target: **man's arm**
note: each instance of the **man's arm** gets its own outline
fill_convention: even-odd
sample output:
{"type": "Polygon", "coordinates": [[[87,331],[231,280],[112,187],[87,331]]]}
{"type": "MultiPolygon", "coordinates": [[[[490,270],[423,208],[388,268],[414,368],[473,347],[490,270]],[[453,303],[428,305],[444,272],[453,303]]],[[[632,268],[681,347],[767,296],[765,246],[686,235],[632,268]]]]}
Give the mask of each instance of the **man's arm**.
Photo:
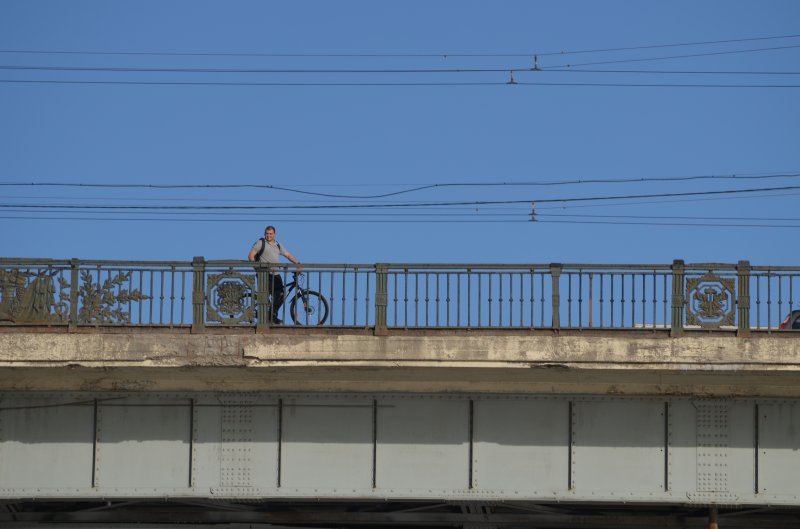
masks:
{"type": "Polygon", "coordinates": [[[291,262],[294,264],[299,264],[299,260],[296,259],[290,252],[286,251],[284,251],[283,255],[291,262]]]}
{"type": "Polygon", "coordinates": [[[248,255],[248,259],[250,262],[254,262],[257,253],[255,249],[251,249],[251,250],[248,255]]]}

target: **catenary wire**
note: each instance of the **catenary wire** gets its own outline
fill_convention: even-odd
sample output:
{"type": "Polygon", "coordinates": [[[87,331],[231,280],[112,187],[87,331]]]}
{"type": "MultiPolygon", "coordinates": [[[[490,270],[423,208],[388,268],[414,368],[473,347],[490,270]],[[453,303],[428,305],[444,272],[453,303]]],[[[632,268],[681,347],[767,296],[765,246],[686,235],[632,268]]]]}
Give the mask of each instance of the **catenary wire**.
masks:
{"type": "Polygon", "coordinates": [[[0,79],[0,83],[9,84],[51,84],[74,85],[129,85],[152,86],[221,86],[284,87],[404,87],[501,86],[511,85],[518,86],[587,87],[638,88],[691,88],[710,89],[714,88],[731,89],[800,89],[800,85],[780,84],[722,84],[700,83],[689,84],[669,83],[608,83],[586,82],[529,82],[525,81],[467,82],[235,82],[173,81],[110,81],[20,79],[0,79]]]}
{"type": "Polygon", "coordinates": [[[8,49],[0,51],[5,54],[34,54],[79,55],[163,56],[220,57],[261,57],[292,58],[404,58],[489,57],[530,57],[535,54],[544,56],[601,53],[661,48],[698,46],[771,40],[798,38],[800,34],[769,36],[661,44],[608,48],[543,52],[511,53],[449,53],[445,52],[433,53],[280,53],[213,53],[190,52],[186,53],[170,52],[132,52],[53,50],[8,49]]]}
{"type": "Polygon", "coordinates": [[[652,215],[614,215],[592,214],[564,214],[542,213],[536,213],[536,217],[542,216],[549,217],[592,218],[620,218],[643,219],[657,219],[680,220],[723,220],[746,221],[754,221],[795,222],[800,222],[800,218],[770,217],[728,217],[706,216],[689,216],[667,215],[662,216],[652,215]]]}
{"type": "Polygon", "coordinates": [[[688,223],[645,222],[637,221],[633,222],[617,221],[588,220],[584,221],[578,220],[544,220],[535,222],[548,223],[583,224],[629,225],[650,226],[674,226],[697,227],[735,227],[758,228],[800,228],[800,224],[792,225],[759,224],[721,223],[698,223],[694,222],[688,223]]]}
{"type": "Polygon", "coordinates": [[[700,202],[730,200],[747,200],[755,198],[783,198],[787,196],[796,196],[800,193],[788,193],[782,192],[780,193],[761,194],[742,196],[719,196],[704,198],[688,198],[664,200],[640,201],[617,203],[591,204],[573,204],[554,206],[537,207],[536,210],[557,210],[583,208],[604,208],[622,206],[632,206],[654,204],[666,204],[690,202],[700,202]]]}
{"type": "MultiPolygon", "coordinates": [[[[503,217],[530,218],[530,211],[523,211],[512,213],[489,213],[477,211],[467,213],[452,212],[448,213],[418,213],[412,212],[392,213],[370,212],[346,213],[336,212],[314,213],[291,213],[283,212],[279,214],[281,218],[304,217],[323,217],[327,218],[358,217],[368,218],[381,217],[406,218],[411,217],[420,217],[436,219],[447,217],[453,218],[486,217],[503,217]]],[[[576,218],[615,218],[638,219],[683,220],[722,220],[764,222],[800,222],[800,218],[772,217],[740,217],[661,215],[631,215],[591,214],[568,214],[540,213],[536,212],[535,217],[553,217],[576,218]]],[[[187,215],[222,216],[228,214],[220,212],[159,212],[158,215],[187,215]]],[[[126,211],[125,214],[146,215],[152,215],[147,211],[126,211]]],[[[48,209],[36,210],[41,213],[62,213],[60,209],[46,210],[48,209]]],[[[5,209],[4,212],[28,213],[26,209],[5,209]]],[[[260,213],[239,213],[239,214],[260,219],[260,213]]],[[[101,213],[107,215],[117,215],[121,213],[114,211],[101,211],[94,214],[101,213]]],[[[79,209],[78,213],[85,213],[79,209]]]]}
{"type": "MultiPolygon", "coordinates": [[[[654,226],[715,227],[781,228],[800,228],[800,224],[794,225],[771,224],[713,223],[683,223],[606,221],[554,220],[544,220],[533,222],[529,220],[498,220],[486,219],[472,220],[462,219],[460,220],[439,220],[435,223],[526,223],[530,224],[549,223],[584,224],[600,224],[654,226]]],[[[68,220],[91,221],[137,221],[178,222],[253,222],[253,219],[201,219],[179,218],[140,218],[74,217],[26,216],[14,216],[0,215],[0,219],[19,220],[68,220]]],[[[405,219],[381,220],[328,219],[324,222],[331,223],[420,223],[431,224],[431,220],[409,220],[405,219]]],[[[315,219],[283,219],[277,216],[275,220],[292,223],[317,223],[322,221],[315,219]]]]}
{"type": "Polygon", "coordinates": [[[314,192],[281,185],[263,184],[148,184],[120,183],[116,184],[72,182],[0,182],[0,187],[51,187],[74,188],[146,189],[166,190],[179,189],[258,189],[282,191],[327,198],[368,199],[386,198],[408,193],[439,188],[468,187],[539,187],[586,184],[607,184],[653,182],[672,182],[677,181],[737,179],[742,180],[800,177],[800,172],[733,175],[706,175],[658,177],[610,178],[592,178],[536,182],[532,181],[516,182],[462,182],[426,184],[388,193],[368,195],[350,195],[314,192]]]}
{"type": "Polygon", "coordinates": [[[258,205],[230,205],[196,206],[171,205],[167,206],[149,205],[88,205],[62,204],[58,205],[46,204],[0,204],[0,208],[45,208],[56,207],[62,209],[104,209],[108,210],[119,209],[178,210],[234,210],[261,209],[265,210],[288,209],[344,209],[416,207],[441,206],[467,206],[509,204],[556,203],[579,202],[647,198],[703,196],[750,193],[756,192],[798,190],[800,186],[782,186],[776,187],[684,192],[586,197],[572,197],[537,199],[504,200],[460,201],[424,202],[410,203],[375,204],[325,204],[280,206],[258,205]]]}
{"type": "Polygon", "coordinates": [[[768,51],[773,51],[800,48],[800,45],[789,45],[785,46],[759,48],[755,48],[739,50],[729,50],[691,54],[674,55],[666,56],[642,58],[636,58],[609,60],[570,64],[566,64],[550,66],[540,66],[541,70],[549,70],[561,68],[569,68],[579,66],[588,66],[610,64],[616,64],[640,62],[646,62],[677,59],[715,56],[745,53],[752,53],[768,51]]]}
{"type": "Polygon", "coordinates": [[[262,74],[444,74],[529,72],[554,73],[604,73],[625,74],[634,73],[662,75],[666,74],[739,75],[800,75],[800,71],[756,71],[752,70],[738,71],[667,70],[629,70],[583,69],[549,67],[538,70],[529,66],[522,67],[516,66],[485,68],[408,68],[378,69],[352,68],[348,69],[270,68],[224,68],[192,67],[126,67],[104,66],[66,66],[44,65],[0,65],[0,70],[15,71],[99,72],[130,73],[211,73],[262,74]]]}

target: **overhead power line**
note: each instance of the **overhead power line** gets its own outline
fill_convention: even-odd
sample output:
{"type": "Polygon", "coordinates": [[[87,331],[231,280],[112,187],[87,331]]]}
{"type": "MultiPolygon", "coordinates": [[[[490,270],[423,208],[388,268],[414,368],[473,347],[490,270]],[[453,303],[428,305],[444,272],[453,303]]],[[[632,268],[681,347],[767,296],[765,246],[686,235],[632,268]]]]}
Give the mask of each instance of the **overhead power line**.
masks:
{"type": "Polygon", "coordinates": [[[137,189],[171,190],[178,189],[258,189],[280,191],[327,198],[368,199],[378,199],[427,190],[447,188],[494,187],[542,187],[589,184],[606,184],[689,181],[700,180],[756,180],[780,178],[793,178],[800,177],[800,172],[784,172],[780,173],[676,176],[662,177],[602,178],[592,178],[540,181],[494,182],[460,182],[424,184],[392,192],[367,195],[341,194],[315,192],[282,185],[264,184],[161,184],[139,183],[98,183],[76,182],[0,182],[0,187],[45,187],[78,188],[137,189]]]}
{"type": "Polygon", "coordinates": [[[586,54],[677,47],[705,46],[710,45],[785,39],[798,38],[800,34],[768,36],[660,44],[576,50],[541,52],[532,51],[528,52],[494,53],[452,53],[448,52],[422,53],[295,53],[223,52],[141,52],[119,51],[40,50],[22,49],[1,49],[0,53],[9,54],[91,55],[98,56],[158,56],[189,57],[253,57],[276,58],[442,58],[531,57],[535,54],[543,56],[586,54]]]}
{"type": "Polygon", "coordinates": [[[689,75],[694,74],[715,75],[800,75],[800,71],[746,71],[658,70],[618,70],[582,69],[551,67],[537,69],[529,66],[522,67],[516,66],[485,68],[350,68],[346,69],[316,68],[219,68],[197,67],[131,67],[109,66],[72,66],[50,65],[0,65],[0,70],[15,71],[97,72],[132,73],[212,73],[235,74],[333,74],[337,75],[356,74],[461,74],[494,73],[519,73],[532,72],[552,74],[557,73],[572,73],[657,74],[661,75],[674,74],[689,75]]]}
{"type": "Polygon", "coordinates": [[[699,88],[706,89],[717,88],[740,89],[800,89],[800,85],[746,84],[678,84],[656,83],[611,83],[527,82],[519,81],[497,82],[211,82],[189,81],[178,82],[136,81],[88,81],[64,80],[8,79],[0,79],[0,83],[11,84],[52,84],[75,85],[140,85],[163,86],[227,86],[278,87],[408,87],[497,86],[515,85],[522,86],[580,87],[653,88],[699,88]]]}
{"type": "Polygon", "coordinates": [[[351,209],[384,208],[422,207],[441,206],[477,206],[482,205],[546,203],[560,203],[655,198],[725,195],[772,191],[799,190],[800,186],[782,186],[774,187],[704,191],[604,196],[551,198],[547,199],[537,198],[518,200],[447,201],[433,202],[400,203],[380,204],[340,204],[286,205],[282,206],[268,205],[215,205],[197,206],[175,205],[143,205],[139,204],[125,205],[61,204],[0,204],[0,208],[31,208],[36,209],[47,208],[70,209],[127,210],[250,210],[321,209],[351,209]]]}
{"type": "MultiPolygon", "coordinates": [[[[588,224],[604,224],[638,226],[664,226],[697,228],[702,227],[733,227],[778,229],[783,228],[798,229],[800,225],[731,223],[700,223],[696,222],[686,223],[665,222],[619,221],[542,220],[532,223],[528,220],[504,220],[482,219],[475,220],[467,219],[452,220],[446,219],[433,221],[429,220],[390,219],[386,220],[380,219],[357,220],[351,219],[303,219],[274,217],[277,220],[288,223],[351,223],[360,224],[367,223],[371,224],[378,223],[418,223],[431,224],[432,222],[457,224],[468,223],[514,223],[519,224],[526,223],[531,225],[543,223],[588,224]]],[[[191,218],[158,218],[98,217],[69,217],[0,215],[0,219],[17,220],[101,221],[156,222],[211,222],[216,223],[223,222],[234,223],[238,222],[252,223],[253,219],[227,218],[223,219],[215,218],[211,219],[191,218]]]]}
{"type": "Polygon", "coordinates": [[[572,220],[544,220],[536,222],[547,223],[584,224],[626,225],[651,226],[673,226],[698,227],[733,227],[756,228],[791,228],[793,229],[800,228],[800,224],[794,225],[752,224],[738,223],[699,223],[695,222],[687,223],[659,222],[644,222],[638,221],[634,222],[618,221],[602,221],[594,220],[588,221],[572,220]]]}
{"type": "Polygon", "coordinates": [[[588,66],[610,64],[617,64],[639,62],[646,62],[690,58],[729,55],[745,53],[750,53],[800,48],[800,45],[790,45],[786,46],[758,48],[739,50],[731,50],[701,53],[642,58],[636,58],[612,60],[599,61],[551,66],[544,66],[540,68],[543,70],[549,70],[563,68],[569,68],[579,66],[588,66]]]}

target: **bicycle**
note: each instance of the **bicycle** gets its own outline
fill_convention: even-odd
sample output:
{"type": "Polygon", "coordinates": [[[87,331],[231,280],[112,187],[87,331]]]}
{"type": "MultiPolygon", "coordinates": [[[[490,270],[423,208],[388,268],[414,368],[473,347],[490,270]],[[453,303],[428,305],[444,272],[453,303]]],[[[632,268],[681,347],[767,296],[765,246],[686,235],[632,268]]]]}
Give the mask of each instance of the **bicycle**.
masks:
{"type": "Polygon", "coordinates": [[[289,303],[289,313],[292,320],[296,325],[323,325],[327,319],[329,308],[328,301],[320,292],[311,290],[302,286],[305,281],[305,274],[294,272],[292,281],[285,285],[285,303],[289,303]]]}

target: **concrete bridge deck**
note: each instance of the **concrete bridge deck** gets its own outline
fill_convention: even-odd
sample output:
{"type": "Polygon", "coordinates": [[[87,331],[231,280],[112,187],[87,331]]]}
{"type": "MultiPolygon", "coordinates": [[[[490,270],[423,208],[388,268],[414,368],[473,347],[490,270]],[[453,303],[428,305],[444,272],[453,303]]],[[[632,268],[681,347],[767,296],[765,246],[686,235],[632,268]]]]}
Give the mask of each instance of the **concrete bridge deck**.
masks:
{"type": "Polygon", "coordinates": [[[191,334],[188,329],[88,328],[68,333],[62,328],[0,327],[0,390],[125,391],[217,391],[474,392],[495,393],[746,396],[800,397],[800,335],[791,332],[755,333],[743,338],[735,333],[688,331],[677,338],[662,330],[575,331],[463,330],[390,331],[381,337],[368,330],[341,329],[275,328],[263,334],[249,329],[210,329],[202,334],[191,334]]]}

